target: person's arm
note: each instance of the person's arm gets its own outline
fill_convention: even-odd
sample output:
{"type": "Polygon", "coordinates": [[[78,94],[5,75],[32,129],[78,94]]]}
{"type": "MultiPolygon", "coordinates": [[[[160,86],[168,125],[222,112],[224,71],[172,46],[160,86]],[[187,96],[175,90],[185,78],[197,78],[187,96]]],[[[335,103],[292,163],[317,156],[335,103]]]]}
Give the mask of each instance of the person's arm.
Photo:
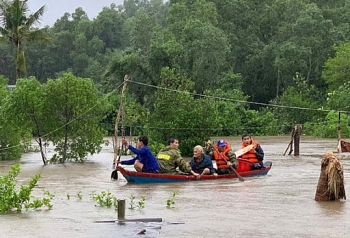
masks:
{"type": "Polygon", "coordinates": [[[138,156],[135,157],[129,160],[121,161],[120,164],[125,165],[133,165],[138,157],[138,156]]]}
{"type": "Polygon", "coordinates": [[[206,142],[206,147],[204,149],[205,154],[207,155],[212,159],[213,159],[214,149],[214,148],[210,140],[208,140],[207,144],[206,142]]]}
{"type": "Polygon", "coordinates": [[[258,145],[255,149],[257,157],[257,158],[259,161],[263,161],[264,157],[264,152],[260,145],[258,145]]]}
{"type": "Polygon", "coordinates": [[[235,161],[236,159],[236,155],[234,151],[232,150],[229,151],[225,154],[228,156],[229,160],[231,163],[235,161]]]}
{"type": "Polygon", "coordinates": [[[237,168],[238,166],[238,161],[237,161],[235,152],[232,150],[229,151],[225,154],[228,156],[229,160],[229,162],[231,162],[233,168],[237,168]]]}
{"type": "Polygon", "coordinates": [[[140,149],[138,149],[132,146],[133,145],[128,145],[128,149],[133,152],[133,153],[138,155],[142,153],[142,148],[140,149]]]}
{"type": "Polygon", "coordinates": [[[182,158],[180,154],[179,154],[176,160],[179,168],[180,170],[181,171],[187,173],[189,173],[193,174],[194,173],[191,168],[191,167],[188,162],[187,162],[182,158]]]}

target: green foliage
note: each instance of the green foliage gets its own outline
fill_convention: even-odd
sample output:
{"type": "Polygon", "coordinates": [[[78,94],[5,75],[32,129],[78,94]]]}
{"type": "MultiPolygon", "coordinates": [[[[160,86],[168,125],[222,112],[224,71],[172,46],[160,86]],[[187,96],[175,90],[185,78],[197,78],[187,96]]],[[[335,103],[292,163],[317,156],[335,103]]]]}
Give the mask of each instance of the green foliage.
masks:
{"type": "Polygon", "coordinates": [[[82,200],[82,191],[78,191],[77,195],[77,199],[80,200],[82,200]]]}
{"type": "MultiPolygon", "coordinates": [[[[28,1],[1,1],[0,17],[4,20],[0,26],[2,40],[17,44],[0,44],[0,72],[10,79],[12,85],[16,76],[35,75],[38,81],[44,83],[49,78],[56,78],[64,72],[73,72],[77,77],[91,78],[105,92],[113,92],[122,81],[125,74],[129,74],[135,83],[129,83],[126,104],[126,125],[135,134],[151,134],[156,147],[172,136],[179,137],[184,155],[188,154],[194,144],[202,143],[204,137],[216,135],[237,135],[244,131],[250,131],[255,134],[276,134],[271,118],[277,119],[279,133],[289,133],[295,123],[317,123],[326,117],[325,113],[316,110],[326,104],[326,91],[332,93],[347,82],[348,77],[349,23],[350,8],[343,2],[281,0],[277,1],[236,0],[201,0],[141,1],[129,0],[119,7],[114,4],[102,9],[96,18],[89,20],[83,9],[79,8],[73,14],[65,13],[50,29],[37,29],[34,25],[43,13],[44,7],[32,14],[28,14],[28,1]],[[184,83],[185,88],[177,87],[181,92],[166,92],[167,97],[177,94],[173,104],[180,98],[180,107],[163,122],[160,114],[169,102],[161,105],[160,89],[155,93],[157,86],[169,87],[163,81],[162,68],[174,69],[193,84],[184,83]],[[279,108],[258,108],[262,105],[233,102],[230,99],[263,103],[271,102],[283,106],[279,108]],[[203,100],[188,93],[203,93],[221,97],[225,100],[203,100]],[[297,71],[304,76],[303,85],[292,80],[297,71]],[[31,40],[47,40],[47,30],[53,40],[47,44],[36,43],[31,40]],[[311,108],[315,110],[304,110],[299,108],[311,108]],[[106,70],[105,78],[101,77],[106,70]]],[[[40,90],[30,83],[21,89],[23,97],[18,93],[19,100],[10,99],[20,103],[25,98],[31,99],[27,107],[7,109],[17,111],[19,118],[1,114],[0,119],[0,159],[18,159],[22,150],[21,139],[27,139],[29,128],[35,128],[29,132],[36,135],[54,132],[51,136],[60,150],[65,151],[54,156],[52,161],[81,160],[86,154],[77,147],[86,147],[89,151],[98,151],[97,145],[86,142],[86,138],[78,139],[78,134],[96,139],[96,135],[87,135],[91,125],[83,120],[77,120],[78,126],[62,112],[53,111],[47,101],[55,101],[62,106],[67,104],[61,91],[48,100],[42,99],[40,90]],[[30,109],[40,109],[44,102],[50,116],[57,116],[61,121],[48,119],[43,127],[38,110],[33,113],[39,121],[33,124],[27,117],[30,109]],[[63,131],[72,131],[87,124],[83,130],[65,135],[63,131]],[[68,122],[68,128],[62,128],[68,122]]],[[[327,103],[331,110],[343,110],[347,107],[345,94],[337,91],[327,103]]],[[[103,128],[113,134],[115,110],[109,109],[103,128]]],[[[119,100],[116,96],[111,105],[119,105],[119,100]]],[[[1,105],[6,101],[1,96],[1,105]]],[[[175,85],[169,89],[178,89],[175,85]]]]}
{"type": "Polygon", "coordinates": [[[167,199],[166,204],[167,208],[173,208],[175,205],[175,198],[178,194],[178,192],[176,191],[174,191],[171,196],[171,197],[167,199]]]}
{"type": "Polygon", "coordinates": [[[161,82],[160,86],[163,88],[167,88],[167,90],[158,89],[156,94],[155,109],[154,113],[150,116],[150,120],[147,126],[146,131],[150,138],[157,143],[163,143],[171,137],[177,137],[181,142],[181,150],[184,155],[188,155],[192,154],[193,145],[198,144],[202,144],[203,140],[211,135],[211,128],[214,115],[210,113],[213,109],[213,105],[208,98],[195,100],[189,93],[193,86],[193,82],[189,79],[187,77],[176,74],[174,69],[164,68],[162,71],[161,82]],[[177,90],[177,93],[172,92],[177,90]]]}
{"type": "MultiPolygon", "coordinates": [[[[334,111],[330,111],[324,119],[322,118],[314,122],[308,122],[304,124],[303,129],[303,133],[317,137],[326,138],[336,138],[338,135],[338,112],[334,111]]],[[[350,138],[350,116],[343,113],[341,113],[341,126],[340,124],[341,132],[341,136],[346,138],[350,138]]]]}
{"type": "Polygon", "coordinates": [[[136,204],[135,198],[136,200],[136,198],[132,193],[130,197],[129,209],[131,210],[135,210],[137,208],[140,210],[144,208],[145,208],[145,198],[143,195],[141,198],[136,204]]]}
{"type": "MultiPolygon", "coordinates": [[[[33,134],[38,137],[44,136],[47,132],[45,129],[46,117],[44,116],[45,104],[45,98],[47,97],[40,82],[34,77],[23,79],[18,79],[16,84],[16,88],[12,91],[5,105],[6,115],[12,119],[12,123],[16,126],[17,130],[21,133],[21,138],[24,143],[28,141],[26,148],[28,151],[28,146],[31,147],[31,142],[33,134]]],[[[42,141],[38,141],[40,151],[42,152],[41,155],[44,156],[42,141]]],[[[47,160],[43,157],[43,161],[47,160]]]]}
{"type": "Polygon", "coordinates": [[[327,104],[326,104],[331,110],[344,111],[350,111],[350,101],[349,94],[350,86],[350,82],[346,82],[333,91],[329,93],[328,92],[327,104]]]}
{"type": "Polygon", "coordinates": [[[153,142],[148,145],[149,146],[151,151],[154,155],[158,154],[159,151],[164,147],[166,146],[164,145],[166,144],[157,142],[153,142]]]}
{"type": "Polygon", "coordinates": [[[54,143],[56,152],[51,159],[51,162],[64,162],[70,160],[83,162],[88,153],[93,154],[98,153],[101,149],[101,145],[104,141],[103,138],[106,134],[99,125],[106,111],[109,107],[106,99],[102,98],[91,80],[83,78],[76,77],[68,73],[55,80],[49,80],[45,88],[46,94],[51,96],[46,99],[45,104],[46,109],[45,114],[47,122],[46,125],[51,133],[47,135],[47,138],[54,143]]]}
{"type": "Polygon", "coordinates": [[[7,107],[8,103],[8,99],[11,93],[11,92],[7,90],[7,86],[8,80],[0,75],[0,136],[0,160],[4,160],[19,159],[23,150],[23,146],[20,144],[22,131],[19,128],[19,124],[15,122],[17,120],[6,112],[8,112],[7,107]]]}
{"type": "Polygon", "coordinates": [[[0,213],[7,212],[14,210],[20,211],[24,208],[29,209],[37,209],[45,205],[48,209],[52,209],[51,200],[55,197],[48,191],[44,191],[44,198],[40,199],[38,198],[34,198],[31,194],[33,190],[37,184],[41,176],[40,174],[37,174],[29,180],[28,185],[21,185],[19,190],[16,190],[16,178],[20,172],[20,165],[15,163],[10,169],[7,175],[0,176],[0,187],[2,188],[0,191],[0,213]]]}
{"type": "Polygon", "coordinates": [[[278,104],[282,106],[273,108],[273,112],[280,125],[286,123],[290,127],[281,128],[283,133],[289,133],[295,124],[303,124],[310,121],[317,120],[317,118],[324,117],[324,112],[317,110],[322,108],[322,104],[323,98],[319,90],[317,90],[315,86],[307,83],[304,77],[297,73],[293,80],[294,80],[294,85],[287,88],[287,89],[281,96],[278,100],[271,101],[274,104],[278,104]],[[304,110],[308,108],[312,109],[314,110],[304,110]]]}
{"type": "Polygon", "coordinates": [[[243,131],[240,132],[240,135],[247,133],[252,134],[256,136],[267,135],[277,135],[279,130],[278,126],[278,122],[275,116],[272,112],[268,111],[263,112],[263,111],[259,112],[254,110],[246,110],[244,116],[242,117],[243,131]]]}
{"type": "Polygon", "coordinates": [[[350,43],[346,42],[336,46],[334,46],[334,48],[336,52],[336,56],[332,58],[329,58],[325,63],[324,69],[322,73],[322,78],[328,83],[329,87],[329,91],[331,92],[335,90],[349,81],[350,76],[350,72],[349,68],[350,62],[349,57],[348,57],[350,53],[350,43]]]}
{"type": "Polygon", "coordinates": [[[117,199],[111,192],[107,190],[108,191],[101,191],[101,192],[97,194],[94,191],[91,195],[92,199],[94,200],[101,206],[109,207],[114,206],[115,210],[116,209],[118,208],[118,204],[117,199]]]}
{"type": "Polygon", "coordinates": [[[27,75],[27,69],[25,57],[24,55],[23,44],[26,40],[27,42],[40,41],[48,41],[47,28],[38,29],[36,26],[40,19],[43,15],[45,9],[44,5],[35,12],[31,13],[29,8],[28,1],[12,0],[13,1],[0,1],[0,22],[2,23],[2,27],[0,24],[0,42],[5,41],[11,42],[16,48],[15,65],[16,63],[16,79],[27,75]]]}

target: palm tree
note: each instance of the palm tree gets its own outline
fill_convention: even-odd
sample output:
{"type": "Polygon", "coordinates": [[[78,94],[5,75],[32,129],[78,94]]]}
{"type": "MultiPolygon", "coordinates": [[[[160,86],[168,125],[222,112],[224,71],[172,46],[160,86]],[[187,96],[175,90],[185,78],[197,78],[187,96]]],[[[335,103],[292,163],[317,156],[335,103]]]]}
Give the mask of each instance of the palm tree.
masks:
{"type": "Polygon", "coordinates": [[[28,15],[29,11],[28,0],[0,0],[0,42],[10,42],[14,44],[16,50],[15,51],[16,80],[21,77],[27,77],[27,71],[23,45],[24,42],[41,41],[46,41],[50,40],[50,39],[47,33],[47,27],[39,29],[34,26],[39,23],[44,11],[46,6],[43,6],[33,13],[28,15]]]}

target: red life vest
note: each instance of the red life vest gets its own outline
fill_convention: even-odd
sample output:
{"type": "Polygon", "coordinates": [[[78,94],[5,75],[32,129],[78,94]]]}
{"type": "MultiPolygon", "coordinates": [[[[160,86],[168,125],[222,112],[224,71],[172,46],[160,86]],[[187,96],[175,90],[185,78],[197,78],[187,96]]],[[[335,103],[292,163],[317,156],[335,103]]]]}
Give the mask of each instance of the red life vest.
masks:
{"type": "MultiPolygon", "coordinates": [[[[241,156],[242,159],[245,159],[251,162],[252,163],[259,163],[259,161],[256,154],[255,149],[251,149],[251,150],[241,156]]],[[[255,147],[260,145],[259,144],[259,143],[254,141],[253,138],[251,144],[255,145],[255,147]]],[[[246,145],[243,141],[241,145],[243,149],[246,145]]]]}
{"type": "Polygon", "coordinates": [[[217,168],[220,169],[228,169],[229,167],[226,161],[230,161],[230,158],[227,157],[226,153],[231,150],[231,148],[228,142],[226,140],[225,150],[223,152],[219,152],[218,147],[218,145],[216,144],[213,146],[217,149],[215,150],[214,151],[213,156],[216,162],[217,168]],[[221,158],[220,153],[226,160],[225,162],[225,160],[221,158]]]}

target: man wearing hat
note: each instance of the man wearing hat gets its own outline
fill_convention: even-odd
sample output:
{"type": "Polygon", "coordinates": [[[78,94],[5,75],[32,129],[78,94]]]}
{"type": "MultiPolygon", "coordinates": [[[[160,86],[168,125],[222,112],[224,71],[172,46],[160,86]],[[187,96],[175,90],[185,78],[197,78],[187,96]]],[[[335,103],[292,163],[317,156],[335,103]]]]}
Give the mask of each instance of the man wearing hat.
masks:
{"type": "Polygon", "coordinates": [[[217,167],[217,173],[220,174],[228,174],[233,172],[231,168],[231,167],[236,168],[238,167],[238,161],[237,161],[235,153],[231,148],[228,142],[224,140],[221,139],[216,142],[218,143],[214,144],[214,146],[210,140],[208,140],[207,145],[207,154],[213,158],[211,159],[215,159],[217,167]]]}

